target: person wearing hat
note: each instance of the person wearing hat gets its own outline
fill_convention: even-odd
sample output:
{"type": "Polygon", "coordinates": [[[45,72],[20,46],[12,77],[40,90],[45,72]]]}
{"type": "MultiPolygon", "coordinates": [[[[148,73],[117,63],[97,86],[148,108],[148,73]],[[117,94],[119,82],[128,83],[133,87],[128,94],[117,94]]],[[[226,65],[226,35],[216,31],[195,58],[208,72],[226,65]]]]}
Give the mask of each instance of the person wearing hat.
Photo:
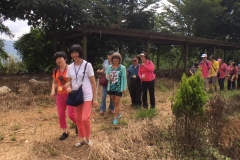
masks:
{"type": "Polygon", "coordinates": [[[122,94],[126,91],[127,85],[126,67],[120,63],[122,63],[122,58],[120,54],[121,53],[116,52],[111,55],[111,65],[108,66],[106,74],[106,78],[108,79],[108,85],[107,87],[108,93],[110,96],[114,104],[115,109],[115,113],[113,121],[113,125],[117,125],[118,123],[119,118],[121,118],[120,107],[120,100],[122,96],[122,94]]]}
{"type": "Polygon", "coordinates": [[[155,77],[156,77],[154,73],[154,65],[152,61],[148,60],[148,56],[147,53],[144,52],[138,55],[138,57],[140,57],[142,63],[141,64],[138,72],[138,76],[140,77],[142,84],[142,96],[143,110],[148,109],[147,95],[147,91],[149,90],[150,102],[150,108],[155,108],[155,77]]]}
{"type": "MultiPolygon", "coordinates": [[[[107,84],[106,86],[102,86],[102,97],[100,107],[100,115],[103,115],[106,111],[106,106],[107,90],[107,84]]],[[[104,61],[103,65],[103,69],[100,70],[99,68],[97,71],[97,73],[102,74],[106,74],[106,72],[108,67],[111,63],[111,56],[114,52],[115,51],[111,51],[107,54],[107,59],[104,61]]],[[[114,114],[115,112],[113,102],[111,98],[110,99],[109,110],[114,114]]]]}
{"type": "Polygon", "coordinates": [[[204,89],[206,92],[208,84],[208,80],[210,76],[210,72],[212,67],[211,62],[207,60],[207,54],[203,53],[201,57],[202,57],[202,62],[201,60],[199,67],[200,65],[200,71],[201,69],[202,76],[204,79],[204,89]]]}
{"type": "Polygon", "coordinates": [[[223,62],[222,59],[219,58],[217,61],[219,62],[219,68],[220,76],[218,77],[218,81],[220,90],[224,90],[224,83],[227,73],[227,68],[228,68],[226,64],[226,63],[223,62]]]}

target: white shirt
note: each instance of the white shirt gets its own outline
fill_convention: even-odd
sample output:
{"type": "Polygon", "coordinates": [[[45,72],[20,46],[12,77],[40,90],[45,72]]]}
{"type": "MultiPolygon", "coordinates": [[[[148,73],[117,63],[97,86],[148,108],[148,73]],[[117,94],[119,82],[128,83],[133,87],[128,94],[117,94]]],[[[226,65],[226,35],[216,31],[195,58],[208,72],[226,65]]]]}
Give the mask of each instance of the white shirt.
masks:
{"type": "Polygon", "coordinates": [[[84,101],[92,101],[93,95],[92,90],[92,86],[89,77],[94,76],[94,72],[91,63],[87,62],[88,61],[83,60],[82,64],[79,66],[75,66],[74,63],[70,64],[67,71],[66,76],[67,77],[72,79],[72,90],[78,90],[78,89],[82,83],[82,88],[84,97],[84,101]],[[82,81],[83,74],[86,62],[87,63],[88,63],[86,67],[85,76],[84,75],[84,80],[82,81]]]}

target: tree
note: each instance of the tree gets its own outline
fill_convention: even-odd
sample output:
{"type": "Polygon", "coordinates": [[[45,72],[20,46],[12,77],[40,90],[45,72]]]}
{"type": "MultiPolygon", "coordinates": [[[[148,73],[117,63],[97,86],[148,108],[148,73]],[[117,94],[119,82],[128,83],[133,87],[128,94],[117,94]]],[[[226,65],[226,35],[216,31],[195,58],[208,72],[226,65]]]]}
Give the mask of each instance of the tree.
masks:
{"type": "Polygon", "coordinates": [[[26,69],[29,71],[51,71],[54,67],[55,63],[53,59],[52,43],[49,39],[44,33],[37,29],[31,29],[30,33],[25,34],[17,40],[14,44],[14,48],[17,49],[23,61],[26,65],[26,69]]]}
{"type": "Polygon", "coordinates": [[[204,130],[201,126],[201,121],[199,121],[204,115],[205,111],[204,106],[207,101],[207,95],[203,88],[204,79],[201,76],[201,72],[197,71],[196,75],[187,78],[185,74],[183,74],[179,88],[176,94],[173,99],[172,110],[173,113],[176,119],[175,129],[175,133],[178,140],[180,143],[178,144],[183,146],[179,147],[180,148],[186,152],[192,150],[196,151],[202,149],[200,144],[202,143],[203,131],[204,130]]]}
{"type": "Polygon", "coordinates": [[[163,13],[167,15],[163,18],[165,18],[165,22],[168,22],[168,25],[166,27],[174,33],[176,33],[188,36],[194,36],[208,38],[214,38],[216,37],[216,33],[214,29],[215,29],[216,21],[215,21],[217,16],[224,12],[225,8],[221,6],[221,4],[222,0],[180,0],[182,1],[176,0],[169,0],[167,1],[173,5],[171,6],[164,6],[165,12],[163,13]]]}
{"type": "MultiPolygon", "coordinates": [[[[0,15],[0,34],[3,34],[4,33],[10,37],[13,37],[13,35],[9,29],[9,28],[4,25],[3,22],[3,18],[1,17],[1,13],[0,15]]],[[[4,49],[4,44],[3,39],[0,38],[0,58],[4,60],[5,60],[9,57],[5,50],[4,49]]]]}

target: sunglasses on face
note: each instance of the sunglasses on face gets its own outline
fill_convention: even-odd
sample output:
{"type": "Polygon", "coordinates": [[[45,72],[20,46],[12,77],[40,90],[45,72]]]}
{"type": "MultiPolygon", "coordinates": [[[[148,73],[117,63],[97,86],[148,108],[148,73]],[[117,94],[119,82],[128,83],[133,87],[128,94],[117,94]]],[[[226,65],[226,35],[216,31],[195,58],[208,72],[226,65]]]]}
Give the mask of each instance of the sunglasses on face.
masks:
{"type": "Polygon", "coordinates": [[[66,82],[63,77],[63,76],[60,75],[58,78],[59,79],[61,84],[64,85],[66,84],[66,82]]]}
{"type": "Polygon", "coordinates": [[[132,60],[132,62],[136,62],[138,60],[132,60]]]}
{"type": "Polygon", "coordinates": [[[121,59],[119,57],[115,56],[114,55],[113,59],[121,59]]]}

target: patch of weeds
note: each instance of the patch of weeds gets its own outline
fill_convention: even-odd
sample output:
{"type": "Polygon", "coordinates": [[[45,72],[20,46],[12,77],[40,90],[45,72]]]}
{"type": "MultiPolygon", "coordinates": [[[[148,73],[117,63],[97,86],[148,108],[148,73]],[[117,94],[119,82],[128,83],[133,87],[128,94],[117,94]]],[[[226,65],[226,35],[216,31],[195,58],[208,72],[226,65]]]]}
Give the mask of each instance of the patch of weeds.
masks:
{"type": "Polygon", "coordinates": [[[125,119],[120,119],[119,122],[119,124],[124,125],[128,125],[128,121],[125,119]]]}
{"type": "Polygon", "coordinates": [[[3,134],[0,134],[0,141],[4,139],[4,138],[3,134]]]}
{"type": "Polygon", "coordinates": [[[165,92],[169,89],[165,88],[167,87],[162,84],[160,82],[158,88],[161,90],[159,91],[165,92]]]}
{"type": "Polygon", "coordinates": [[[12,125],[11,128],[13,131],[19,130],[20,126],[20,125],[16,123],[12,125]]]}
{"type": "Polygon", "coordinates": [[[56,113],[54,114],[53,115],[53,119],[58,119],[58,115],[56,113]]]}
{"type": "Polygon", "coordinates": [[[57,156],[57,152],[49,146],[47,146],[47,149],[51,156],[57,156]]]}
{"type": "Polygon", "coordinates": [[[16,138],[14,134],[10,135],[9,136],[11,141],[16,141],[16,138]]]}
{"type": "Polygon", "coordinates": [[[110,129],[107,127],[109,126],[104,125],[101,125],[99,130],[102,131],[110,129]]]}
{"type": "Polygon", "coordinates": [[[122,103],[124,106],[128,103],[128,99],[124,99],[123,98],[122,103]]]}
{"type": "Polygon", "coordinates": [[[156,110],[154,107],[154,109],[140,110],[137,112],[137,116],[136,117],[137,119],[152,118],[156,115],[156,110]]]}
{"type": "Polygon", "coordinates": [[[158,102],[163,103],[165,103],[167,101],[166,97],[162,97],[161,95],[161,97],[159,96],[158,102]]]}
{"type": "Polygon", "coordinates": [[[72,121],[68,119],[69,128],[71,129],[75,129],[76,127],[76,126],[72,121]]]}
{"type": "Polygon", "coordinates": [[[100,108],[99,106],[96,110],[95,108],[95,112],[100,112],[100,108]]]}
{"type": "Polygon", "coordinates": [[[42,113],[42,108],[40,107],[39,106],[37,112],[40,113],[42,113]]]}

